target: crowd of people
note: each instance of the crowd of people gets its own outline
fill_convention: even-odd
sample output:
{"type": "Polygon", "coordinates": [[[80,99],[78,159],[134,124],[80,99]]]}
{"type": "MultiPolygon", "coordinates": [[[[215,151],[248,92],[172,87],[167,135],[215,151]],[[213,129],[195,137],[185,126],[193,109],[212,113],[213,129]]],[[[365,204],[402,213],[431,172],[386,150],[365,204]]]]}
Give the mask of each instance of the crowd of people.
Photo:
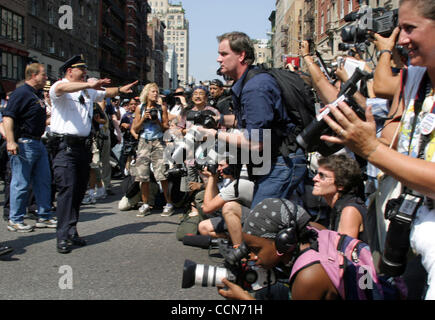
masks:
{"type": "MultiPolygon", "coordinates": [[[[301,43],[300,54],[304,69],[289,66],[293,73],[299,74],[316,95],[317,103],[330,112],[323,117],[331,132],[320,137],[322,141],[342,145],[343,148],[331,155],[322,156],[319,152],[309,152],[288,137],[296,137],[301,130],[286,109],[279,82],[268,72],[249,73],[256,67],[253,41],[243,32],[229,32],[217,37],[219,72],[228,80],[214,79],[192,88],[180,87],[172,92],[161,89],[154,83],[146,84],[137,97],[133,94],[137,82],[110,88],[110,79],[86,79],[86,64],[82,56],[74,56],[62,66],[63,78],[53,84],[48,83],[43,65],[35,63],[26,67],[25,81],[8,96],[2,109],[0,131],[8,157],[3,155],[5,184],[4,218],[7,220],[7,230],[16,232],[31,232],[34,228],[57,228],[57,252],[68,254],[74,246],[86,246],[86,241],[78,235],[80,205],[93,203],[113,193],[111,186],[111,149],[118,144],[117,168],[120,177],[129,184],[119,203],[119,210],[136,210],[139,218],[153,213],[159,193],[163,202],[161,216],[172,216],[179,207],[187,219],[195,218],[196,233],[214,238],[226,238],[235,252],[245,243],[251,252],[251,260],[269,270],[279,264],[299,266],[291,273],[285,296],[293,299],[347,299],[351,297],[340,286],[351,277],[337,276],[340,285],[335,285],[334,276],[320,263],[325,235],[331,237],[337,233],[370,245],[377,274],[391,276],[398,283],[403,272],[393,273],[399,262],[405,266],[409,245],[418,254],[427,273],[425,299],[435,299],[433,246],[435,211],[432,200],[435,198],[435,45],[430,35],[435,35],[435,1],[401,0],[398,25],[388,38],[375,33],[368,33],[378,52],[376,65],[362,59],[363,53],[358,45],[337,60],[333,71],[334,79],[324,73],[324,68],[316,62],[307,40],[301,43]],[[343,85],[353,76],[346,71],[346,61],[360,62],[373,79],[362,81],[352,97],[346,97],[365,111],[364,120],[345,102],[334,103],[343,85]],[[382,187],[382,177],[391,176],[401,188],[395,216],[384,217],[386,208],[378,209],[380,201],[377,196],[382,187]],[[400,225],[407,241],[404,263],[387,254],[398,249],[393,231],[400,225]],[[36,203],[36,224],[33,227],[23,222],[28,209],[36,203]],[[257,170],[261,165],[252,161],[252,153],[261,155],[267,170],[257,170]],[[408,217],[404,226],[393,219],[396,216],[408,217]],[[407,57],[396,49],[397,44],[408,50],[407,57]],[[211,148],[202,149],[205,142],[212,141],[211,148]],[[249,154],[248,161],[241,162],[241,156],[249,154]],[[308,256],[313,259],[310,263],[305,263],[308,256]]],[[[227,286],[218,293],[230,299],[252,299],[254,297],[238,285],[225,279],[222,282],[227,286]]],[[[1,254],[9,253],[12,249],[3,244],[1,254]]]]}

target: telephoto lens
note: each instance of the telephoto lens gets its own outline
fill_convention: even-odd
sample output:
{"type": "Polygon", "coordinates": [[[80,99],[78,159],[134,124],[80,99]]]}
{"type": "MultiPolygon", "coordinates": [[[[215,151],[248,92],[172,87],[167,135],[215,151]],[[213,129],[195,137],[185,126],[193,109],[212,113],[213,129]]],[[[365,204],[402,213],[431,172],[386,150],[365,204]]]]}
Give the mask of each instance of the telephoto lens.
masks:
{"type": "Polygon", "coordinates": [[[386,238],[384,251],[381,259],[379,262],[379,269],[381,273],[393,277],[402,275],[405,271],[407,263],[407,256],[410,245],[409,239],[410,233],[410,224],[398,221],[394,219],[390,222],[386,238]]]}
{"type": "Polygon", "coordinates": [[[184,265],[183,269],[182,284],[182,288],[189,288],[195,285],[200,285],[204,287],[212,286],[223,285],[222,281],[223,277],[235,283],[236,278],[229,270],[225,268],[207,265],[201,264],[197,264],[190,260],[186,259],[184,265]]]}

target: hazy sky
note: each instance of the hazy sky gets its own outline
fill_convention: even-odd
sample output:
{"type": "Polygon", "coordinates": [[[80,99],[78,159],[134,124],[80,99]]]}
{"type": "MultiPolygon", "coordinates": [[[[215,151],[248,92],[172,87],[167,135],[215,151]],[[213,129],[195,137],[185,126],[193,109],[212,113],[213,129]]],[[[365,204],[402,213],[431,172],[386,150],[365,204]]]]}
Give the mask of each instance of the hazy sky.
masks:
{"type": "MultiPolygon", "coordinates": [[[[190,25],[190,54],[189,75],[193,76],[197,82],[217,78],[223,79],[215,74],[220,64],[216,63],[218,43],[216,37],[226,32],[235,31],[240,31],[244,32],[254,39],[266,39],[270,38],[266,34],[271,28],[271,24],[268,19],[271,13],[275,8],[275,0],[181,0],[185,13],[190,25]]],[[[173,1],[173,3],[178,3],[178,1],[173,1]]]]}

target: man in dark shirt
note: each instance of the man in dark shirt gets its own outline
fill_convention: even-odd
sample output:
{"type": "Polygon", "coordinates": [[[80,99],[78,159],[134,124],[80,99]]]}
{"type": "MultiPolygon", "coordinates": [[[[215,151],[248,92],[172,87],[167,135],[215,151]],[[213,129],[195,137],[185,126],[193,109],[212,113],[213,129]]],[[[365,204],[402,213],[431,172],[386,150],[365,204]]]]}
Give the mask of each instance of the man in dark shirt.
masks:
{"type": "Polygon", "coordinates": [[[217,62],[221,65],[220,71],[235,81],[231,90],[233,99],[233,115],[226,115],[221,117],[220,124],[226,127],[236,127],[244,130],[240,133],[217,131],[213,129],[200,129],[209,135],[213,135],[220,140],[245,150],[249,150],[251,160],[249,166],[252,170],[252,177],[255,181],[254,195],[251,208],[266,198],[288,198],[302,179],[306,171],[306,161],[303,149],[297,149],[288,154],[282,154],[284,137],[292,132],[295,127],[287,114],[281,99],[281,91],[275,79],[267,73],[259,73],[245,83],[245,79],[255,59],[255,50],[251,40],[246,34],[239,32],[231,32],[218,37],[219,45],[217,62]]]}
{"type": "Polygon", "coordinates": [[[221,114],[228,115],[232,114],[232,99],[231,95],[227,95],[224,90],[222,81],[218,79],[214,79],[210,82],[209,89],[211,98],[209,100],[209,105],[217,109],[221,114]]]}
{"type": "Polygon", "coordinates": [[[45,85],[47,78],[43,65],[34,63],[27,66],[25,72],[25,84],[17,89],[11,94],[8,105],[3,114],[4,127],[6,132],[7,150],[9,154],[12,176],[10,191],[10,212],[8,226],[8,231],[28,232],[33,231],[33,227],[24,223],[24,217],[28,200],[28,186],[31,181],[38,208],[39,219],[34,227],[41,228],[56,228],[57,221],[52,218],[51,205],[51,174],[47,152],[41,138],[46,126],[46,109],[43,99],[41,90],[45,85]]]}

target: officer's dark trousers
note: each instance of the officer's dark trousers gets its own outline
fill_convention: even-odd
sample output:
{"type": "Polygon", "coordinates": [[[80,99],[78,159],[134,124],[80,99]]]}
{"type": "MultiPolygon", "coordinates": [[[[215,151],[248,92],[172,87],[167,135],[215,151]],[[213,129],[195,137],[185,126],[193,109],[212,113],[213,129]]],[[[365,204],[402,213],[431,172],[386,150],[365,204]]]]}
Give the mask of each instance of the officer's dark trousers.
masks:
{"type": "Polygon", "coordinates": [[[61,142],[58,151],[53,160],[53,173],[58,193],[56,198],[57,202],[56,215],[57,213],[57,241],[65,240],[70,237],[78,235],[76,226],[79,219],[79,210],[86,191],[89,177],[89,165],[91,158],[89,150],[82,144],[66,146],[65,142],[61,142]]]}

